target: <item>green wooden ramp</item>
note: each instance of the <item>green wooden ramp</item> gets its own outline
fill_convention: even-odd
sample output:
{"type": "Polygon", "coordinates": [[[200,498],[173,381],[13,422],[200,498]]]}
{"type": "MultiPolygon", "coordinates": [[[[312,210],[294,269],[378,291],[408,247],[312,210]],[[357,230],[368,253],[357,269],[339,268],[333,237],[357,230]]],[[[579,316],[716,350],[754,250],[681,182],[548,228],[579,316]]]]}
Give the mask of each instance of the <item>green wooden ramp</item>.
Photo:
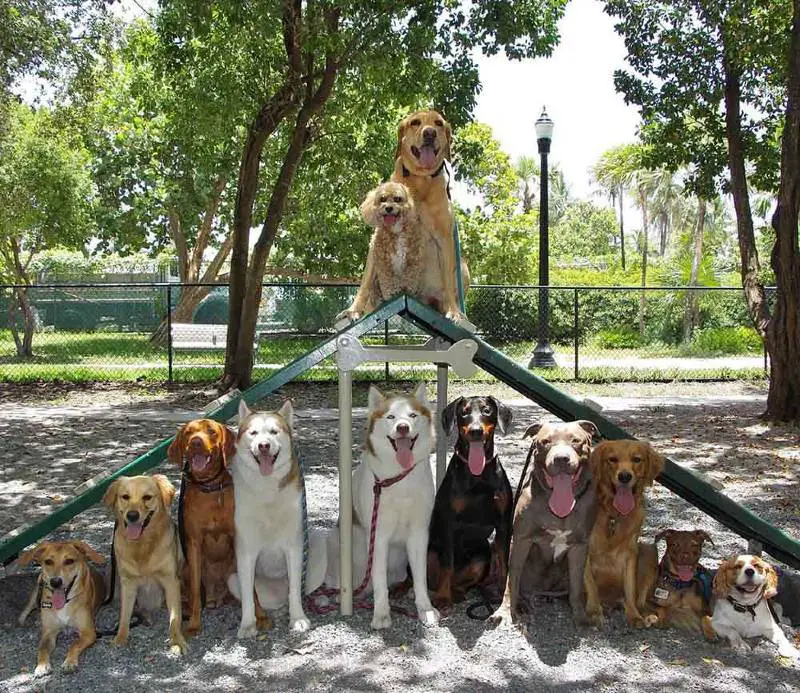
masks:
{"type": "MultiPolygon", "coordinates": [[[[241,395],[251,405],[335,353],[337,337],[345,333],[359,338],[393,315],[400,315],[430,334],[453,342],[463,339],[473,339],[479,347],[474,361],[483,369],[563,420],[588,419],[596,424],[604,437],[612,439],[633,438],[628,432],[505,356],[482,340],[411,297],[399,296],[389,301],[372,313],[323,342],[319,347],[292,362],[269,378],[256,384],[241,395]]],[[[771,556],[800,570],[800,543],[718,491],[695,473],[667,459],[664,471],[657,481],[747,540],[757,540],[771,556]]],[[[161,442],[148,452],[105,478],[92,488],[65,504],[48,517],[34,524],[16,529],[4,537],[0,549],[0,562],[7,564],[22,550],[101,499],[108,485],[118,476],[142,473],[157,466],[165,459],[171,438],[161,442]]],[[[232,399],[207,416],[219,421],[226,421],[236,413],[238,400],[232,399]]]]}

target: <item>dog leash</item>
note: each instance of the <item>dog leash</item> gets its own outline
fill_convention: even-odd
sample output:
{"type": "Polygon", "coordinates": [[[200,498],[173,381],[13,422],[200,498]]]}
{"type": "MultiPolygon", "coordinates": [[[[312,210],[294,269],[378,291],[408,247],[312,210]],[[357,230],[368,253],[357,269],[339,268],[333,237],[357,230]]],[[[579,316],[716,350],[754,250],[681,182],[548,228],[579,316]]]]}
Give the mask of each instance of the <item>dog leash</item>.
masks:
{"type": "MultiPolygon", "coordinates": [[[[354,597],[365,591],[371,580],[375,537],[376,533],[380,499],[382,490],[391,486],[404,479],[415,467],[411,468],[394,477],[380,480],[376,477],[373,486],[373,505],[369,541],[368,559],[365,576],[361,583],[353,592],[354,597]]],[[[339,607],[334,598],[339,594],[339,589],[321,587],[306,598],[308,608],[314,613],[325,615],[334,611],[339,607]],[[322,597],[328,598],[329,604],[318,604],[317,599],[322,597]]],[[[354,608],[367,609],[372,608],[373,604],[372,600],[366,599],[362,600],[354,600],[353,604],[354,608]]],[[[401,607],[392,605],[392,610],[413,618],[416,616],[401,607]]]]}

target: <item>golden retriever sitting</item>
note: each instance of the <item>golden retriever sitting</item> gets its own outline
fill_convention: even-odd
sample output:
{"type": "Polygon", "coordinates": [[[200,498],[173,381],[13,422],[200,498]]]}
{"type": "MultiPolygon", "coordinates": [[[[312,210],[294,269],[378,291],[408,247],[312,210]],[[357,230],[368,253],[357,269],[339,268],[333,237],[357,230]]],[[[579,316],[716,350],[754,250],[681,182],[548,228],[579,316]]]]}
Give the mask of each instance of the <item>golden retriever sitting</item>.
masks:
{"type": "Polygon", "coordinates": [[[180,585],[178,573],[180,558],[177,533],[170,515],[170,508],[176,489],[162,473],[149,476],[119,477],[108,487],[102,502],[113,511],[115,520],[114,551],[120,583],[120,617],[118,631],[112,643],[119,646],[127,645],[130,621],[137,596],[152,603],[155,591],[163,590],[169,612],[169,630],[171,650],[174,654],[186,654],[187,647],[181,628],[181,606],[180,585]]]}
{"type": "MultiPolygon", "coordinates": [[[[445,160],[450,158],[450,150],[452,142],[452,128],[438,111],[428,110],[414,113],[403,119],[399,125],[394,169],[391,179],[408,187],[419,212],[423,227],[437,253],[428,266],[427,281],[437,288],[432,294],[441,300],[436,307],[439,311],[456,320],[462,317],[457,294],[455,249],[453,232],[454,222],[444,171],[445,160]]],[[[461,267],[464,292],[468,289],[469,275],[466,263],[462,257],[461,267]]]]}
{"type": "Polygon", "coordinates": [[[359,290],[351,306],[337,316],[337,321],[347,318],[354,320],[373,310],[383,301],[401,292],[410,293],[433,305],[437,297],[426,297],[425,271],[428,264],[428,252],[426,246],[426,235],[422,228],[414,201],[405,185],[393,182],[386,182],[369,192],[361,207],[361,213],[365,222],[374,228],[364,273],[359,290]]]}

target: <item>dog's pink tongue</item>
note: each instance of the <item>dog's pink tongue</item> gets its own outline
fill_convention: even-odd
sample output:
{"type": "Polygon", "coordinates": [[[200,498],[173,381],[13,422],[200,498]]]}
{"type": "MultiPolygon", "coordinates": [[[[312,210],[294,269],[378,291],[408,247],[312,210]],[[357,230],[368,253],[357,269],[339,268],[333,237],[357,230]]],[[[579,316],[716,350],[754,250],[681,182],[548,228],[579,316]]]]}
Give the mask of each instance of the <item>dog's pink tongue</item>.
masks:
{"type": "Polygon", "coordinates": [[[552,477],[552,489],[548,505],[551,511],[558,517],[563,518],[569,515],[575,506],[575,500],[573,490],[573,479],[571,475],[566,473],[557,474],[552,477]]]}
{"type": "Polygon", "coordinates": [[[399,438],[395,440],[396,454],[396,461],[406,470],[411,468],[414,464],[413,453],[411,447],[413,441],[409,438],[399,438]]]}
{"type": "Polygon", "coordinates": [[[210,460],[210,456],[207,456],[203,454],[198,453],[191,456],[191,464],[193,472],[199,472],[203,470],[207,465],[210,460]]]}
{"type": "Polygon", "coordinates": [[[388,227],[389,226],[393,226],[397,222],[398,216],[396,215],[390,215],[388,214],[383,216],[384,225],[388,227]]]}
{"type": "Polygon", "coordinates": [[[694,567],[691,565],[684,565],[680,566],[677,566],[677,572],[678,576],[681,581],[688,581],[693,579],[694,575],[694,567]]]}
{"type": "Polygon", "coordinates": [[[485,457],[485,449],[482,441],[477,442],[471,442],[469,448],[468,461],[468,465],[471,473],[476,476],[480,476],[484,469],[486,460],[485,457]]]}
{"type": "Polygon", "coordinates": [[[631,513],[635,506],[635,500],[631,489],[626,487],[619,487],[614,495],[613,505],[616,510],[623,515],[627,515],[631,513]]]}
{"type": "Polygon", "coordinates": [[[420,150],[419,162],[422,167],[427,168],[432,168],[436,162],[436,152],[432,146],[423,146],[420,150]]]}
{"type": "Polygon", "coordinates": [[[53,590],[52,595],[52,604],[53,608],[57,610],[61,609],[65,606],[66,602],[66,595],[65,590],[62,588],[53,590]]]}
{"type": "Polygon", "coordinates": [[[272,473],[275,460],[275,456],[267,454],[263,454],[259,456],[258,461],[260,473],[265,476],[269,475],[272,473]]]}
{"type": "Polygon", "coordinates": [[[126,537],[130,540],[138,540],[143,532],[143,527],[142,523],[129,523],[126,527],[126,537]]]}

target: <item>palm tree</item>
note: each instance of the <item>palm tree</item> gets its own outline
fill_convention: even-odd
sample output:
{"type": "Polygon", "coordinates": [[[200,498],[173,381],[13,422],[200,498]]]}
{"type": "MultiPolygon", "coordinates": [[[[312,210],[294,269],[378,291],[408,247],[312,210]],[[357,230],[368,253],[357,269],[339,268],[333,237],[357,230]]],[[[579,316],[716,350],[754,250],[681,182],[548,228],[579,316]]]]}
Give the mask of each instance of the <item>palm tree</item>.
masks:
{"type": "Polygon", "coordinates": [[[636,167],[632,159],[633,149],[636,145],[629,144],[616,146],[603,153],[591,171],[592,178],[605,194],[611,198],[613,208],[618,200],[619,208],[618,214],[621,261],[622,270],[626,268],[624,222],[624,201],[626,191],[631,182],[632,174],[636,167]]]}
{"type": "Polygon", "coordinates": [[[522,156],[517,161],[515,169],[520,185],[520,195],[523,213],[528,213],[534,210],[536,194],[540,173],[539,165],[534,157],[522,156]]]}

